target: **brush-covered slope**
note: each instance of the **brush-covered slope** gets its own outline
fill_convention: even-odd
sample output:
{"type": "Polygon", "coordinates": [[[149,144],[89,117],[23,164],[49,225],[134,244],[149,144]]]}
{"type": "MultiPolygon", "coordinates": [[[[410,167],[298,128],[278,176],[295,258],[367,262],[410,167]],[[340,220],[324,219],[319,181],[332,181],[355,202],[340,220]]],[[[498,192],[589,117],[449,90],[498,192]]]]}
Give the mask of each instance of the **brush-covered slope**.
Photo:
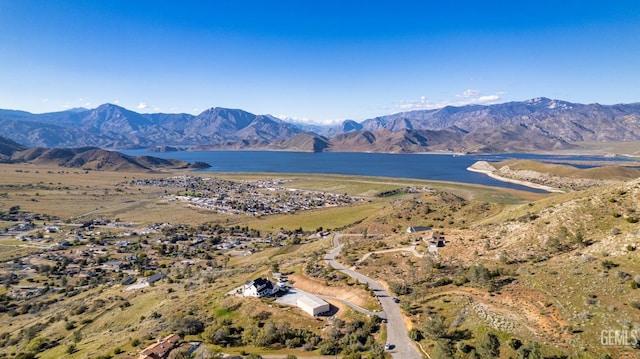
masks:
{"type": "Polygon", "coordinates": [[[605,253],[612,256],[625,254],[627,245],[636,245],[640,239],[640,178],[626,182],[558,195],[520,207],[490,219],[492,224],[479,226],[487,237],[492,239],[493,245],[507,252],[510,258],[516,260],[527,260],[540,256],[551,256],[555,252],[563,250],[577,250],[594,255],[605,253]]]}
{"type": "Polygon", "coordinates": [[[531,160],[517,160],[513,159],[495,163],[476,163],[472,167],[481,167],[495,175],[505,178],[533,183],[545,186],[567,190],[582,190],[606,185],[615,184],[634,179],[640,178],[640,169],[632,167],[607,165],[589,168],[581,168],[570,165],[562,164],[544,163],[531,160]]]}
{"type": "Polygon", "coordinates": [[[93,147],[84,147],[82,148],[56,148],[52,149],[40,148],[31,148],[13,153],[10,160],[13,162],[28,162],[36,164],[55,164],[63,167],[78,168],[93,170],[134,171],[138,171],[143,170],[147,171],[165,169],[192,168],[204,168],[206,164],[198,163],[192,164],[185,161],[170,159],[164,159],[148,156],[129,156],[118,152],[105,150],[93,147]]]}
{"type": "Polygon", "coordinates": [[[14,153],[23,150],[27,148],[18,143],[7,138],[0,136],[0,161],[4,161],[9,160],[14,153]]]}
{"type": "Polygon", "coordinates": [[[331,146],[328,138],[322,136],[305,133],[299,133],[292,137],[284,140],[279,141],[270,146],[271,149],[291,150],[307,152],[323,152],[329,150],[331,146]]]}

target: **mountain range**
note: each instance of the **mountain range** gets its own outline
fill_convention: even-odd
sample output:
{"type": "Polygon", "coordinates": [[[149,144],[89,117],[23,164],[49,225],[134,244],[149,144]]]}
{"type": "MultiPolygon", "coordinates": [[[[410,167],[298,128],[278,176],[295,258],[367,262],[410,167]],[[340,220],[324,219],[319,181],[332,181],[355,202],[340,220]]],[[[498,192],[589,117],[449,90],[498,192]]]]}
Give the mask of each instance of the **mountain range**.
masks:
{"type": "Polygon", "coordinates": [[[432,151],[478,153],[521,151],[525,152],[575,148],[575,142],[588,141],[640,141],[640,103],[611,105],[579,104],[545,98],[537,98],[531,100],[491,105],[472,105],[405,112],[360,121],[346,120],[337,126],[313,126],[287,122],[270,115],[256,115],[239,109],[211,108],[196,116],[188,114],[142,114],[111,104],[105,104],[93,109],[75,109],[66,111],[40,114],[11,110],[0,110],[0,127],[4,136],[25,146],[46,148],[91,146],[116,149],[139,148],[169,145],[176,146],[194,146],[201,149],[254,149],[308,151],[312,152],[333,151],[397,152],[404,153],[432,151]]]}

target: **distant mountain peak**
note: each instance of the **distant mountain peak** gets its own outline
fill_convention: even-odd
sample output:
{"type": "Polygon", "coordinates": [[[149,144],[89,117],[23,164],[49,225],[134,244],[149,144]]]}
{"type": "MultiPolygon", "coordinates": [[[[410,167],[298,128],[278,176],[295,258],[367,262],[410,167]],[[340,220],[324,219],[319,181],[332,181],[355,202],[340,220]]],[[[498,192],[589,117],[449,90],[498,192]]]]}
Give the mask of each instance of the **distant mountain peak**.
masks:
{"type": "Polygon", "coordinates": [[[110,103],[106,103],[99,106],[92,110],[99,110],[114,109],[118,109],[128,111],[134,112],[121,106],[114,104],[110,103]]]}
{"type": "Polygon", "coordinates": [[[362,129],[362,125],[352,120],[346,120],[342,122],[342,132],[358,131],[362,129]]]}
{"type": "Polygon", "coordinates": [[[535,103],[546,102],[550,101],[550,99],[545,97],[537,97],[524,101],[527,103],[535,103]]]}
{"type": "Polygon", "coordinates": [[[64,111],[68,112],[75,113],[76,113],[88,111],[89,109],[82,107],[73,107],[75,108],[70,108],[64,111]]]}

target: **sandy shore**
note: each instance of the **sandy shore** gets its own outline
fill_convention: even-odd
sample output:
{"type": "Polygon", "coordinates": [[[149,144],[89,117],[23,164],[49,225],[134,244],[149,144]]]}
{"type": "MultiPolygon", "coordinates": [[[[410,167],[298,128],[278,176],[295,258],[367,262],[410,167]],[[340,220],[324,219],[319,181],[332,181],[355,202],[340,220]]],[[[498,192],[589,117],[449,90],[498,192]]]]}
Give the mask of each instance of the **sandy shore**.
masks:
{"type": "MultiPolygon", "coordinates": [[[[495,169],[491,170],[486,167],[491,165],[487,164],[485,161],[486,165],[482,165],[475,167],[478,163],[478,161],[471,166],[466,169],[470,171],[484,174],[492,178],[500,181],[512,183],[546,191],[549,192],[562,193],[566,192],[562,190],[557,188],[547,186],[525,181],[508,178],[503,177],[499,176],[494,173],[495,169]],[[477,168],[482,167],[484,168],[477,168]]],[[[484,162],[483,160],[479,162],[484,162]]]]}

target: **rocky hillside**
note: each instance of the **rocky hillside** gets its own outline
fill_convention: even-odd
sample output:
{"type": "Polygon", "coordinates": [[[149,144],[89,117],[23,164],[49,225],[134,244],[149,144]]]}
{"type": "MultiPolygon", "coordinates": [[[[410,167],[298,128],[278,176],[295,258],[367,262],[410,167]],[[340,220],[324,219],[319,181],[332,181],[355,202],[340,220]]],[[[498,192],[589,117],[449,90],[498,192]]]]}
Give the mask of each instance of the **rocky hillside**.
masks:
{"type": "Polygon", "coordinates": [[[568,142],[585,141],[636,141],[640,139],[640,103],[607,106],[598,104],[578,104],[544,98],[538,98],[525,101],[484,106],[480,105],[471,105],[459,107],[446,107],[441,109],[406,112],[369,119],[362,123],[363,129],[374,131],[383,128],[397,131],[403,129],[429,129],[433,130],[455,128],[468,132],[484,128],[503,128],[517,126],[544,133],[553,138],[568,142]]]}
{"type": "Polygon", "coordinates": [[[4,131],[5,136],[33,147],[64,147],[95,146],[105,148],[134,148],[158,146],[167,144],[181,145],[218,144],[245,140],[252,141],[271,141],[288,138],[300,132],[296,126],[267,115],[255,115],[242,110],[214,108],[205,111],[197,116],[185,114],[140,114],[112,104],[104,104],[95,109],[87,109],[41,114],[32,114],[20,111],[0,110],[0,126],[4,131]]]}

